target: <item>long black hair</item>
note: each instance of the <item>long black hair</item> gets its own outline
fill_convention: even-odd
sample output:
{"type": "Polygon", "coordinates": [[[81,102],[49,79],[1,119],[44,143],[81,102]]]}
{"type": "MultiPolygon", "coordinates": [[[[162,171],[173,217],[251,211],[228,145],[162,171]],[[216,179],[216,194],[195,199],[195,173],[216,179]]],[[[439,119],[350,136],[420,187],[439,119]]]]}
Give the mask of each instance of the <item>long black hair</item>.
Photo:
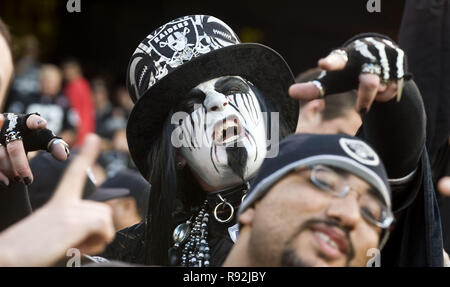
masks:
{"type": "Polygon", "coordinates": [[[147,226],[144,245],[144,263],[150,265],[168,265],[168,250],[172,241],[171,235],[174,225],[175,214],[185,212],[185,208],[199,206],[205,197],[205,194],[190,172],[189,168],[185,168],[181,170],[177,170],[176,163],[178,150],[171,144],[171,136],[175,127],[170,121],[174,112],[170,112],[164,124],[161,134],[150,148],[147,159],[150,169],[148,179],[152,185],[149,198],[149,206],[146,220],[147,226]]]}

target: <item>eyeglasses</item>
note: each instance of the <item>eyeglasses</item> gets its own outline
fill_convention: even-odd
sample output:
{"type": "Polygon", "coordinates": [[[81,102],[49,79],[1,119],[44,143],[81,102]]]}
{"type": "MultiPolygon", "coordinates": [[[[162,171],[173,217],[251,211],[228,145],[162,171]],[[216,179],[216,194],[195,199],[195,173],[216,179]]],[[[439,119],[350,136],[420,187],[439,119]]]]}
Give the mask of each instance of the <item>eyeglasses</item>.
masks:
{"type": "MultiPolygon", "coordinates": [[[[346,179],[336,171],[324,165],[317,165],[308,167],[311,169],[310,179],[313,184],[321,190],[333,196],[341,198],[345,197],[351,190],[356,190],[351,187],[346,179]]],[[[387,229],[392,223],[394,218],[390,208],[388,208],[385,202],[369,191],[362,193],[358,190],[358,203],[361,213],[365,220],[374,225],[383,229],[387,229]]]]}

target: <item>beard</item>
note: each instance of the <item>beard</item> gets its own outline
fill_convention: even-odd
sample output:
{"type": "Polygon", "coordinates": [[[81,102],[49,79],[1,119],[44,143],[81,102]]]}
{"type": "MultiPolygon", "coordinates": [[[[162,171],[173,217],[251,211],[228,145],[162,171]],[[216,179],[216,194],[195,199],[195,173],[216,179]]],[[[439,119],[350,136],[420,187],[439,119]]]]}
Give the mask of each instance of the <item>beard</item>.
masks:
{"type": "MultiPolygon", "coordinates": [[[[331,227],[337,227],[341,229],[344,233],[349,244],[349,249],[346,260],[346,267],[350,266],[350,261],[354,258],[355,254],[354,247],[350,238],[349,230],[347,228],[343,228],[340,223],[334,220],[330,220],[310,219],[305,222],[298,228],[297,232],[293,234],[289,240],[287,241],[286,246],[281,255],[281,266],[286,267],[309,267],[313,266],[313,262],[309,262],[303,258],[298,253],[296,249],[291,247],[291,245],[301,233],[309,228],[315,224],[320,223],[324,224],[331,227]]],[[[325,258],[320,252],[317,256],[325,258]]]]}
{"type": "Polygon", "coordinates": [[[309,267],[312,265],[311,264],[305,261],[301,257],[297,255],[295,250],[290,248],[284,250],[281,257],[281,266],[284,267],[309,267]]]}
{"type": "Polygon", "coordinates": [[[234,173],[244,181],[244,177],[247,166],[248,153],[246,148],[242,146],[239,146],[235,145],[230,147],[226,147],[226,151],[227,155],[228,165],[234,173]]]}

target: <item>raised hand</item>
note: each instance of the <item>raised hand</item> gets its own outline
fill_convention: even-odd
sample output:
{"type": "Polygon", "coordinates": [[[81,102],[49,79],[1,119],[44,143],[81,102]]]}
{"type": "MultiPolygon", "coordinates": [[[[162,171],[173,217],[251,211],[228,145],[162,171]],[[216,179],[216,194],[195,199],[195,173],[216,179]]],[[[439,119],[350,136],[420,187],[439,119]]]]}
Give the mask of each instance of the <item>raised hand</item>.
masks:
{"type": "Polygon", "coordinates": [[[26,152],[38,150],[46,150],[50,152],[56,160],[65,161],[69,155],[68,145],[58,137],[54,135],[52,131],[46,129],[46,121],[37,114],[20,115],[8,113],[0,115],[0,119],[3,123],[0,134],[0,182],[8,186],[11,178],[18,182],[23,182],[28,185],[32,183],[33,177],[26,154],[26,152]]]}
{"type": "Polygon", "coordinates": [[[69,248],[79,248],[81,253],[95,254],[100,253],[105,247],[113,239],[115,232],[112,220],[112,212],[109,206],[105,204],[81,199],[84,185],[87,176],[86,169],[93,164],[98,155],[100,148],[100,138],[95,135],[89,135],[80,151],[67,168],[51,200],[33,214],[9,228],[0,234],[0,266],[50,266],[64,256],[69,248]]]}
{"type": "Polygon", "coordinates": [[[353,39],[341,49],[333,50],[326,58],[319,60],[318,65],[323,71],[319,77],[315,80],[307,83],[295,84],[290,87],[289,92],[291,97],[301,100],[309,100],[354,89],[358,89],[358,95],[356,105],[357,110],[364,113],[369,110],[374,100],[384,102],[386,102],[397,96],[397,101],[400,101],[403,85],[403,80],[406,74],[406,59],[403,51],[395,44],[390,40],[381,35],[372,35],[364,34],[353,39]]]}

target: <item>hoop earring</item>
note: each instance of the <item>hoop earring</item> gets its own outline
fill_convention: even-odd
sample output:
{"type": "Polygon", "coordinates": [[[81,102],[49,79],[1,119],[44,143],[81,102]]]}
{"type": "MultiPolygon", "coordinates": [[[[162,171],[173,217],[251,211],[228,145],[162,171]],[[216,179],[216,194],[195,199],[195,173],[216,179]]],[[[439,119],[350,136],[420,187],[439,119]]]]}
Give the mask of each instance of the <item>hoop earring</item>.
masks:
{"type": "Polygon", "coordinates": [[[234,207],[228,202],[219,194],[218,195],[218,196],[222,202],[221,202],[218,204],[216,206],[213,213],[215,218],[218,222],[224,223],[228,223],[233,217],[234,213],[234,207]],[[231,212],[229,217],[225,219],[223,219],[219,218],[217,214],[217,210],[219,206],[223,206],[222,209],[226,207],[227,206],[230,208],[231,212]]]}

